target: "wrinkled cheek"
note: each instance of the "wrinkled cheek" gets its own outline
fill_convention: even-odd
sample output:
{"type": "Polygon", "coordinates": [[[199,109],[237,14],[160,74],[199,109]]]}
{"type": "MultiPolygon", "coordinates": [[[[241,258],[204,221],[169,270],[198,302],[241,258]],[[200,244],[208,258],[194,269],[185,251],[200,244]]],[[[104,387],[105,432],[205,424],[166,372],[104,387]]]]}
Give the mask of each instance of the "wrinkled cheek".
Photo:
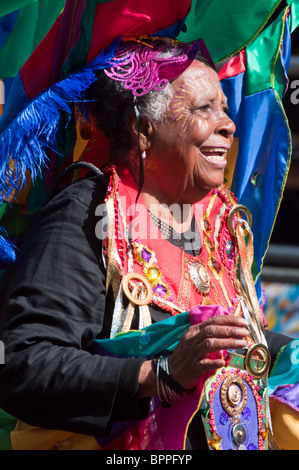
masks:
{"type": "Polygon", "coordinates": [[[210,135],[211,133],[210,123],[205,119],[198,117],[197,117],[193,119],[193,128],[194,134],[200,134],[200,136],[203,143],[210,135]]]}
{"type": "Polygon", "coordinates": [[[174,123],[176,123],[176,131],[181,134],[182,133],[190,133],[190,134],[196,131],[200,126],[199,119],[194,117],[195,116],[190,115],[190,113],[176,113],[178,114],[174,114],[173,119],[172,117],[174,123]]]}

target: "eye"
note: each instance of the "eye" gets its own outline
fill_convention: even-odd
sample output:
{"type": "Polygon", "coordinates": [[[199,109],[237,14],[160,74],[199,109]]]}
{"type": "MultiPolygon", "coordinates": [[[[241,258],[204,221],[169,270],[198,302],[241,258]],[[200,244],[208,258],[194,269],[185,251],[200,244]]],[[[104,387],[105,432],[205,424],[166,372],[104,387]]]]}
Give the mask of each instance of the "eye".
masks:
{"type": "Polygon", "coordinates": [[[210,108],[210,104],[206,104],[206,105],[197,106],[192,108],[191,111],[193,113],[197,112],[198,111],[208,111],[210,108]]]}
{"type": "Polygon", "coordinates": [[[210,105],[208,104],[206,105],[200,106],[199,109],[201,110],[205,110],[203,111],[208,110],[210,109],[210,105]]]}
{"type": "Polygon", "coordinates": [[[223,106],[223,111],[227,114],[229,114],[229,110],[228,106],[223,106]]]}

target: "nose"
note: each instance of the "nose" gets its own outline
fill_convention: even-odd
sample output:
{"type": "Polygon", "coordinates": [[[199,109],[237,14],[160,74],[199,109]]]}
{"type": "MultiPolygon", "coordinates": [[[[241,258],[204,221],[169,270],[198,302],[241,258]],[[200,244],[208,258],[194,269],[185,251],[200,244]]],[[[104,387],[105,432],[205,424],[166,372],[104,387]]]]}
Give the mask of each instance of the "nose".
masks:
{"type": "Polygon", "coordinates": [[[223,111],[222,111],[219,116],[217,124],[215,131],[216,132],[223,136],[227,138],[232,137],[236,130],[236,127],[234,123],[230,117],[223,111]]]}

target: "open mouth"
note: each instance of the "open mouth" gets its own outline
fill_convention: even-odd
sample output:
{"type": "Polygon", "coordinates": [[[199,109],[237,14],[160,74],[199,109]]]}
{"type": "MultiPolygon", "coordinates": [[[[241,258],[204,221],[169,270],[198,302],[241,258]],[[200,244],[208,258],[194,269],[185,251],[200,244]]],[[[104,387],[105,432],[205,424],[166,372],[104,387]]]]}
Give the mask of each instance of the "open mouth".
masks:
{"type": "Polygon", "coordinates": [[[203,147],[201,148],[200,149],[200,153],[201,152],[203,156],[209,160],[224,161],[222,160],[226,159],[226,154],[228,150],[228,148],[220,147],[203,147]]]}
{"type": "Polygon", "coordinates": [[[227,153],[229,149],[228,147],[202,147],[199,149],[202,156],[212,165],[216,168],[220,169],[224,169],[227,163],[226,156],[227,153]]]}

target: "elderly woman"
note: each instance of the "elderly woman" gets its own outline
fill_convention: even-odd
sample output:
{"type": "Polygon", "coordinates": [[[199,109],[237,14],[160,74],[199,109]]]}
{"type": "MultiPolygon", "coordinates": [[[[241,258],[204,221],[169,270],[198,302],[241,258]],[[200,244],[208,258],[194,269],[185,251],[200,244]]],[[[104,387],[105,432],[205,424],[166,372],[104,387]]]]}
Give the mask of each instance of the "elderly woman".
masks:
{"type": "MultiPolygon", "coordinates": [[[[262,363],[262,373],[255,376],[262,388],[267,375],[268,359],[261,313],[253,310],[251,301],[237,277],[240,246],[235,235],[229,228],[229,215],[236,205],[234,197],[223,184],[227,153],[231,146],[235,127],[228,115],[227,103],[213,65],[198,54],[199,43],[186,45],[161,38],[143,38],[126,42],[119,47],[114,65],[99,72],[97,81],[89,91],[91,120],[110,138],[110,155],[101,175],[90,173],[56,194],[41,211],[20,255],[10,282],[4,304],[1,338],[5,345],[6,363],[1,372],[0,406],[20,420],[11,437],[14,448],[195,449],[220,448],[268,448],[266,433],[261,438],[263,427],[270,425],[257,398],[257,385],[240,365],[246,352],[256,343],[262,344],[255,361],[262,363]],[[131,330],[150,331],[159,322],[175,329],[182,315],[188,320],[171,349],[161,344],[150,354],[104,354],[102,341],[122,332],[121,338],[129,337],[131,330]],[[220,381],[228,391],[214,405],[203,400],[203,390],[210,389],[207,380],[220,371],[212,390],[220,390],[220,381]],[[251,439],[245,425],[251,413],[257,426],[251,439]],[[223,436],[217,425],[216,414],[224,430],[223,436]],[[198,411],[212,409],[207,422],[208,413],[198,411]],[[178,423],[185,411],[186,420],[178,423]]],[[[286,340],[276,340],[274,355],[286,340]]]]}

